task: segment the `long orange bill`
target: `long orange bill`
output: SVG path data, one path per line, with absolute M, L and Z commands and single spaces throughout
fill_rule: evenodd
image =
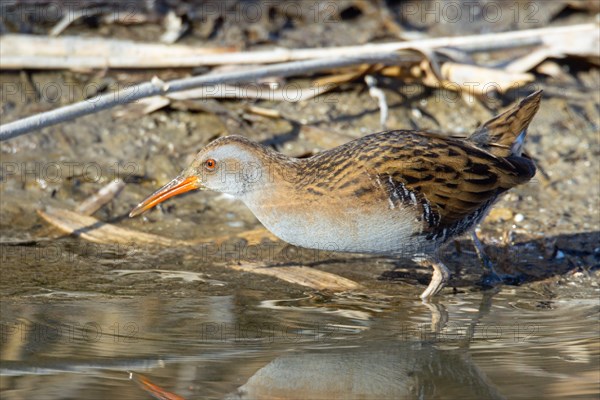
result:
M 189 191 L 201 188 L 202 186 L 199 180 L 196 176 L 189 176 L 187 177 L 179 176 L 158 190 L 138 205 L 130 212 L 129 217 L 134 217 L 152 208 L 158 204 L 161 203 L 171 197 L 188 192 Z

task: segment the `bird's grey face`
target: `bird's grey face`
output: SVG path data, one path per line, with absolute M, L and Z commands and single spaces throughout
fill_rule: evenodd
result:
M 199 179 L 201 185 L 205 188 L 232 195 L 238 197 L 242 197 L 252 191 L 256 190 L 258 184 L 264 182 L 267 172 L 264 163 L 258 154 L 242 144 L 233 142 L 214 147 L 210 146 L 200 151 L 190 166 L 181 174 L 186 176 L 193 175 Z
M 209 189 L 232 195 L 243 200 L 257 191 L 268 179 L 269 174 L 268 167 L 261 158 L 261 154 L 257 147 L 253 147 L 246 141 L 238 139 L 230 139 L 228 140 L 218 140 L 210 144 L 199 152 L 190 166 L 183 171 L 180 175 L 154 193 L 134 208 L 130 213 L 130 217 L 138 215 L 173 196 L 197 189 Z

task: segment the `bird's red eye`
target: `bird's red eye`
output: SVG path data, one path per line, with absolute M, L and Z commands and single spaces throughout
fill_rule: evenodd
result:
M 208 170 L 214 170 L 216 166 L 216 161 L 213 159 L 209 159 L 205 161 L 205 165 Z

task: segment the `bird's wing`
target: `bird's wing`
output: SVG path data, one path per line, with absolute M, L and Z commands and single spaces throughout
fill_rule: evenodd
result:
M 406 132 L 401 146 L 388 145 L 388 149 L 376 158 L 372 159 L 365 169 L 371 168 L 377 175 L 379 181 L 386 185 L 393 200 L 416 206 L 421 212 L 423 222 L 431 228 L 450 226 L 486 206 L 501 193 L 530 179 L 536 171 L 532 161 L 523 157 L 514 157 L 500 158 L 463 140 L 449 138 L 425 132 Z
M 302 173 L 303 178 L 298 187 L 310 193 L 316 199 L 330 198 L 342 205 L 363 202 L 368 205 L 376 201 L 383 201 L 391 206 L 414 207 L 425 228 L 430 229 L 449 227 L 487 206 L 501 193 L 530 179 L 535 172 L 535 166 L 529 158 L 516 156 L 498 157 L 463 139 L 448 137 L 429 132 L 407 131 L 392 131 L 370 135 L 307 159 Z

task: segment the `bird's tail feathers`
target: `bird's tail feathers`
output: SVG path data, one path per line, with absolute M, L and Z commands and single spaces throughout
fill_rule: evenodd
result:
M 539 108 L 542 92 L 543 91 L 539 90 L 530 95 L 514 106 L 485 123 L 474 132 L 468 139 L 481 147 L 486 148 L 493 154 L 503 157 L 514 156 L 518 156 L 522 155 L 524 142 L 528 127 Z

